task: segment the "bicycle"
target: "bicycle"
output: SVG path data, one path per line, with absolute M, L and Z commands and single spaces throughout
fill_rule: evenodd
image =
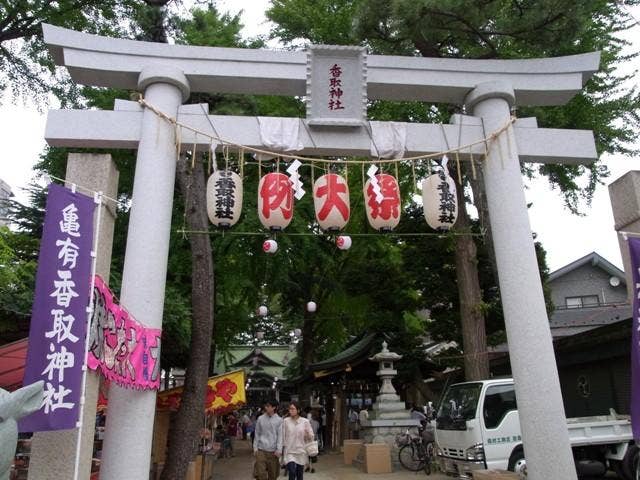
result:
M 400 434 L 396 436 L 396 445 L 399 447 L 398 458 L 401 465 L 408 470 L 412 471 L 416 471 L 424 470 L 426 475 L 430 475 L 432 470 L 431 467 L 432 460 L 434 457 L 434 443 L 431 441 L 424 441 L 422 434 L 423 429 L 419 428 L 419 435 L 412 435 L 408 429 L 404 434 Z

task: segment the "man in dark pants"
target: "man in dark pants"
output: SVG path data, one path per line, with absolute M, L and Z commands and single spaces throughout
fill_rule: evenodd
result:
M 278 406 L 278 402 L 274 400 L 267 400 L 264 405 L 265 413 L 260 416 L 257 420 L 255 428 L 254 453 L 256 459 L 255 463 L 254 474 L 257 480 L 276 480 L 279 473 L 279 459 L 282 453 L 282 419 L 276 412 Z

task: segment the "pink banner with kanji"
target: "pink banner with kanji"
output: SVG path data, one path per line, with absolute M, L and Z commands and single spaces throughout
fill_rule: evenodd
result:
M 160 384 L 160 362 L 161 330 L 144 327 L 135 320 L 117 301 L 102 279 L 96 275 L 94 293 L 94 308 L 91 321 L 88 360 L 88 367 L 94 370 L 99 370 L 108 379 L 124 387 L 143 389 L 158 389 Z

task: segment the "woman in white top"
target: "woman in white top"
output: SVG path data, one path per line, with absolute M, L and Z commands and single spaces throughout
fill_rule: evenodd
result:
M 300 416 L 300 405 L 296 402 L 291 402 L 288 410 L 289 416 L 284 419 L 282 427 L 283 429 L 283 461 L 287 468 L 289 480 L 303 480 L 303 470 L 308 461 L 308 456 L 305 450 L 305 444 L 313 440 L 313 431 L 310 423 L 307 419 Z

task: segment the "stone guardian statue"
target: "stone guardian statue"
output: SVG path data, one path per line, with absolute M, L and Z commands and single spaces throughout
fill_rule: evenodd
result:
M 9 392 L 0 388 L 0 480 L 9 480 L 10 470 L 16 449 L 18 433 L 18 429 L 17 420 L 41 408 L 44 397 L 44 381 L 39 381 L 13 392 Z

